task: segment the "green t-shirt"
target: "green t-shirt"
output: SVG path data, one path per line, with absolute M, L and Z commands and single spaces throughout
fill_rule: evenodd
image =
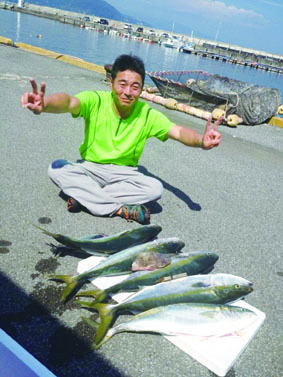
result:
M 80 147 L 80 151 L 81 157 L 85 160 L 98 163 L 136 166 L 144 148 L 146 140 L 151 137 L 155 137 L 162 141 L 166 141 L 168 132 L 174 124 L 173 122 L 160 112 L 150 108 L 148 104 L 138 101 L 131 115 L 125 119 L 120 119 L 116 114 L 114 110 L 113 103 L 112 92 L 102 91 L 85 91 L 75 95 L 81 102 L 81 107 L 80 112 L 76 117 L 83 117 L 85 121 L 85 137 L 83 142 Z

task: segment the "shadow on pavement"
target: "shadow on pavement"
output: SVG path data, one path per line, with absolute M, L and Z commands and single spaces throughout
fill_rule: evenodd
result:
M 200 204 L 193 202 L 189 196 L 181 190 L 170 184 L 165 181 L 159 177 L 158 177 L 151 173 L 143 166 L 139 165 L 138 168 L 139 171 L 144 174 L 159 180 L 163 185 L 164 189 L 165 189 L 171 192 L 177 197 L 185 203 L 191 210 L 195 211 L 199 211 L 202 209 L 201 208 Z
M 124 377 L 121 373 L 110 364 L 100 355 L 91 349 L 91 345 L 94 334 L 89 327 L 84 321 L 79 322 L 72 329 L 65 326 L 51 313 L 53 312 L 60 316 L 66 311 L 78 307 L 72 303 L 65 305 L 60 303 L 61 290 L 59 290 L 54 286 L 45 287 L 39 283 L 35 288 L 31 295 L 27 295 L 21 288 L 16 285 L 4 274 L 0 272 L 0 284 L 1 288 L 0 303 L 0 325 L 2 329 L 44 365 L 58 377 L 99 377 L 103 376 Z

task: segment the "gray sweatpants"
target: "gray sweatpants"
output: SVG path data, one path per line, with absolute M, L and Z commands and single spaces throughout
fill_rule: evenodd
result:
M 163 186 L 157 179 L 146 176 L 138 171 L 136 167 L 114 165 L 110 164 L 99 164 L 86 161 L 80 161 L 75 163 L 65 160 L 56 160 L 48 167 L 48 174 L 52 181 L 59 186 L 65 194 L 76 199 L 80 204 L 88 209 L 93 214 L 97 216 L 113 215 L 124 204 L 143 204 L 160 198 L 163 191 Z

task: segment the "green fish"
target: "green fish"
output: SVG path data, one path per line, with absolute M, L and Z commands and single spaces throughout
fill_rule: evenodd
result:
M 147 252 L 171 253 L 175 252 L 176 253 L 180 251 L 184 246 L 184 242 L 174 237 L 171 238 L 159 239 L 129 248 L 128 248 L 109 256 L 93 268 L 76 276 L 66 275 L 51 275 L 50 280 L 62 281 L 67 284 L 62 296 L 62 300 L 66 302 L 72 298 L 80 289 L 81 287 L 91 279 L 100 276 L 113 276 L 126 274 L 131 272 L 131 267 L 133 262 L 140 253 Z
M 41 230 L 45 234 L 53 238 L 60 243 L 68 247 L 73 251 L 77 250 L 78 252 L 87 254 L 88 255 L 94 255 L 101 256 L 101 253 L 109 255 L 128 248 L 153 240 L 162 230 L 161 226 L 152 224 L 142 226 L 131 230 L 127 230 L 111 236 L 101 236 L 99 235 L 87 236 L 77 239 L 62 235 L 63 234 L 52 233 L 43 228 L 33 224 L 37 228 Z
M 171 278 L 176 275 L 184 274 L 190 275 L 194 275 L 206 272 L 208 269 L 212 269 L 218 258 L 217 254 L 210 252 L 191 252 L 187 254 L 183 253 L 176 255 L 165 254 L 166 257 L 170 257 L 170 264 L 162 268 L 151 271 L 141 271 L 130 274 L 129 277 L 122 281 L 103 290 L 97 289 L 83 292 L 77 296 L 92 296 L 96 298 L 96 302 L 102 302 L 110 295 L 122 291 L 129 291 L 136 290 L 144 286 L 150 286 L 159 283 L 167 278 Z
M 132 295 L 120 303 L 114 304 L 92 303 L 84 303 L 84 307 L 97 310 L 101 318 L 101 322 L 97 330 L 95 342 L 97 345 L 101 342 L 108 329 L 112 324 L 115 316 L 122 312 L 127 311 L 138 313 L 160 306 L 182 303 L 202 303 L 225 304 L 239 299 L 253 291 L 252 283 L 245 279 L 237 276 L 226 274 L 209 274 L 207 275 L 197 275 L 162 283 L 145 288 Z
M 124 332 L 144 332 L 156 333 L 169 336 L 184 335 L 198 337 L 204 339 L 212 337 L 237 336 L 252 325 L 257 320 L 257 315 L 251 310 L 238 306 L 221 305 L 197 303 L 183 303 L 164 306 L 162 306 L 145 311 L 133 317 L 126 322 L 109 329 L 103 340 L 94 347 L 97 349 L 115 335 Z M 86 320 L 90 325 L 96 327 L 91 320 Z

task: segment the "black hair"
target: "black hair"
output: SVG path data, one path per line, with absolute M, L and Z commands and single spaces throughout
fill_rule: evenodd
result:
M 144 84 L 145 76 L 145 68 L 144 63 L 141 58 L 137 56 L 124 54 L 117 57 L 113 64 L 111 72 L 111 77 L 113 81 L 114 81 L 118 73 L 118 72 L 122 72 L 128 70 L 130 70 L 137 73 L 141 76 L 142 80 L 142 84 Z

